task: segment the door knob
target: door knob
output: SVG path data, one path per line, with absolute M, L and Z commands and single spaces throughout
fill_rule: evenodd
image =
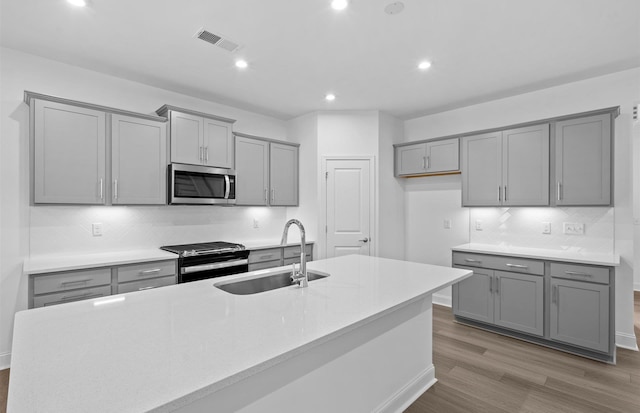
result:
M 358 240 L 365 243 L 366 243 L 370 240 L 369 239 L 367 236 L 366 238 Z

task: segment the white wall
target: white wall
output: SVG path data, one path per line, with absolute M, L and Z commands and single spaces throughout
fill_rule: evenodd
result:
M 234 130 L 250 134 L 285 140 L 287 136 L 286 122 L 258 114 L 97 73 L 8 49 L 2 48 L 0 52 L 0 95 L 2 99 L 0 118 L 0 248 L 0 369 L 9 365 L 14 312 L 27 308 L 27 277 L 22 275 L 22 261 L 31 254 L 68 253 L 136 248 L 155 248 L 165 244 L 194 241 L 221 240 L 233 241 L 279 239 L 286 217 L 286 208 L 162 207 L 117 207 L 29 206 L 28 108 L 23 102 L 23 94 L 25 90 L 143 113 L 151 114 L 164 103 L 235 119 Z M 103 222 L 103 237 L 91 237 L 90 222 Z M 253 229 L 253 218 L 259 218 L 261 225 L 260 229 Z
M 410 120 L 405 122 L 405 141 L 412 141 L 486 129 L 615 106 L 621 106 L 621 114 L 615 121 L 615 202 L 614 215 L 615 251 L 621 255 L 621 265 L 616 272 L 616 317 L 617 343 L 636 346 L 633 326 L 634 240 L 640 242 L 638 229 L 633 228 L 633 213 L 632 194 L 637 185 L 632 185 L 632 161 L 633 157 L 632 136 L 633 123 L 631 116 L 633 103 L 640 100 L 640 69 L 634 69 L 529 93 Z M 410 260 L 424 259 L 424 252 L 442 247 L 443 240 L 437 237 L 425 238 L 412 228 L 416 220 L 425 219 L 419 216 L 421 209 L 429 209 L 438 213 L 432 219 L 437 222 L 462 209 L 459 202 L 455 202 L 453 198 L 439 193 L 440 189 L 429 187 L 433 184 L 425 184 L 425 188 L 418 188 L 419 195 L 408 188 L 405 197 L 407 203 L 406 230 L 406 246 L 414 244 L 422 245 L 421 251 L 409 250 L 406 258 Z M 444 257 L 429 257 L 431 263 L 443 262 Z M 447 211 L 442 211 L 442 199 L 449 199 Z M 451 240 L 450 248 L 458 241 Z

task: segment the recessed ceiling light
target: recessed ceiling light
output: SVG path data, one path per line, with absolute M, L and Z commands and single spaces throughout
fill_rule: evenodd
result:
M 418 68 L 421 70 L 426 70 L 431 67 L 431 63 L 428 61 L 423 61 L 419 63 Z
M 333 0 L 331 3 L 331 7 L 335 10 L 341 10 L 345 9 L 348 5 L 348 1 L 346 0 Z
M 330 93 L 328 93 L 325 97 L 326 100 L 329 101 L 333 101 L 337 98 L 336 97 L 334 94 Z
M 85 0 L 67 0 L 67 2 L 75 6 L 80 7 L 85 7 L 87 4 Z
M 235 65 L 237 68 L 244 69 L 248 67 L 248 63 L 244 60 L 237 60 L 235 63 Z

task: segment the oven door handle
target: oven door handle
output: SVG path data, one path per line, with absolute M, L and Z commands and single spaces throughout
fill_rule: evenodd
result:
M 219 269 L 237 266 L 246 265 L 248 264 L 248 259 L 241 259 L 237 260 L 232 260 L 214 263 L 193 266 L 181 267 L 181 274 L 185 274 L 206 271 Z
M 227 199 L 229 198 L 230 192 L 230 180 L 229 175 L 224 174 L 225 180 L 225 193 L 224 198 Z

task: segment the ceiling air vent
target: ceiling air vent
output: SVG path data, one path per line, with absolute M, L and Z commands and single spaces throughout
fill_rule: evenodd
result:
M 220 35 L 217 35 L 206 30 L 202 28 L 193 36 L 217 46 L 230 52 L 236 51 L 240 46 L 239 44 L 231 40 Z

